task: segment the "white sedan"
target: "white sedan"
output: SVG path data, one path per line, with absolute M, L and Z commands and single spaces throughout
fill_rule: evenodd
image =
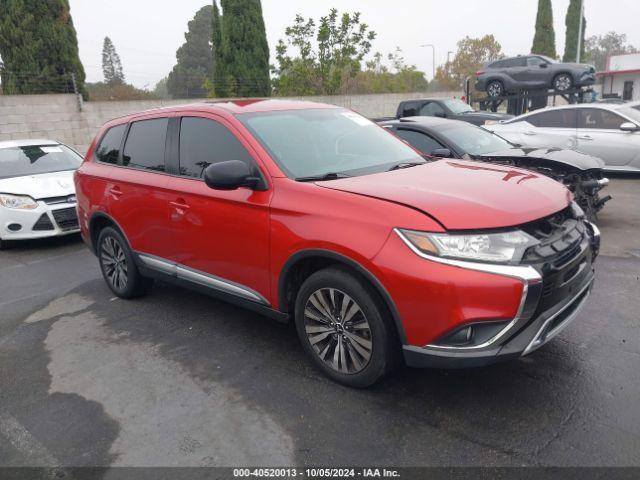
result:
M 567 148 L 584 152 L 600 158 L 605 162 L 605 171 L 640 172 L 640 102 L 613 104 L 600 103 L 569 105 L 542 109 L 496 124 L 484 126 L 512 142 L 525 146 Z
M 0 142 L 0 249 L 6 247 L 11 241 L 66 235 L 79 231 L 73 175 L 82 162 L 82 157 L 66 146 L 54 141 L 46 140 L 20 140 Z

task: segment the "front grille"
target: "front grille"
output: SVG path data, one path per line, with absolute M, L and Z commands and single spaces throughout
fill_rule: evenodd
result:
M 556 268 L 563 265 L 574 259 L 580 252 L 580 245 L 587 231 L 584 219 L 575 217 L 572 208 L 568 208 L 556 214 L 523 226 L 523 230 L 537 239 L 539 243 L 526 251 L 522 261 L 526 263 L 552 262 Z
M 61 230 L 66 231 L 77 229 L 79 225 L 76 209 L 75 207 L 51 211 L 55 220 Z
M 34 225 L 32 229 L 34 231 L 46 231 L 53 230 L 54 226 L 51 221 L 49 217 L 46 213 L 43 213 L 38 220 Z

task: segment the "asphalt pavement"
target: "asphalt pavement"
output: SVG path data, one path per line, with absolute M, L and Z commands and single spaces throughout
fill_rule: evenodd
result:
M 158 283 L 149 296 L 132 301 L 116 300 L 103 282 L 96 260 L 77 237 L 25 243 L 0 254 L 0 466 L 202 466 L 267 465 L 514 466 L 640 466 L 640 178 L 617 178 L 608 189 L 615 197 L 602 214 L 603 250 L 597 264 L 596 287 L 582 315 L 556 339 L 525 359 L 480 369 L 456 371 L 403 369 L 380 385 L 365 391 L 348 389 L 323 378 L 305 359 L 292 328 L 197 293 Z

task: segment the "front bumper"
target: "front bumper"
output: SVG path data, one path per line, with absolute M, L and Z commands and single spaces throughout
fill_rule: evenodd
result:
M 44 201 L 38 201 L 38 207 L 32 210 L 24 210 L 10 209 L 0 206 L 0 239 L 10 241 L 36 239 L 68 235 L 79 232 L 76 208 L 76 203 L 64 202 L 53 204 L 48 204 Z
M 589 234 L 583 241 L 578 254 L 563 264 L 561 268 L 551 271 L 540 268 L 538 277 L 528 275 L 521 279 L 524 285 L 521 303 L 516 316 L 495 336 L 481 345 L 466 347 L 444 346 L 440 344 L 431 344 L 421 347 L 410 345 L 402 346 L 406 364 L 415 367 L 446 368 L 465 368 L 482 366 L 527 355 L 539 348 L 558 334 L 579 314 L 591 292 L 594 281 L 593 262 L 597 256 L 600 246 L 600 233 L 595 225 L 588 224 Z

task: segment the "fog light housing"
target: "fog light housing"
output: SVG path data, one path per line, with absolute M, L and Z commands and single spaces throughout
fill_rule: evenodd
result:
M 22 229 L 22 225 L 15 223 L 11 223 L 13 224 L 8 225 L 7 229 L 13 232 L 17 232 L 21 230 Z
M 478 348 L 489 342 L 500 333 L 510 323 L 506 321 L 489 321 L 485 322 L 465 325 L 446 335 L 433 344 L 429 345 L 431 347 L 454 348 Z

